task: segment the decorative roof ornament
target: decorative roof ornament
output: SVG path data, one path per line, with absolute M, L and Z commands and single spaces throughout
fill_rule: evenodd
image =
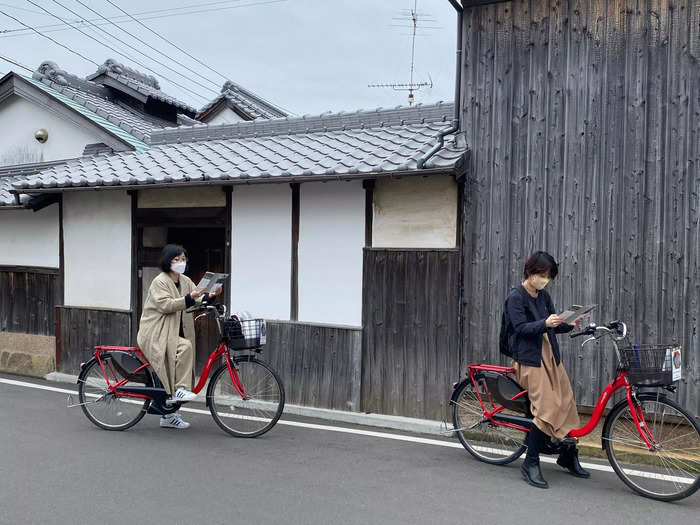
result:
M 157 90 L 160 90 L 160 86 L 157 80 L 154 76 L 145 74 L 122 64 L 113 59 L 107 59 L 97 70 L 98 74 L 104 73 L 119 76 L 124 76 L 130 79 L 141 83 Z
M 32 75 L 33 79 L 46 83 L 51 82 L 60 86 L 64 86 L 76 88 L 80 90 L 98 94 L 102 96 L 107 96 L 104 88 L 90 81 L 77 76 L 62 70 L 54 61 L 43 61 Z

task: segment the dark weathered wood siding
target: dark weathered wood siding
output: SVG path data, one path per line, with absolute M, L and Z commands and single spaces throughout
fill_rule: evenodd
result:
M 442 416 L 442 410 L 449 397 L 451 384 L 458 376 L 461 361 L 457 342 L 459 250 L 399 250 L 366 248 L 364 252 L 363 311 L 362 410 L 373 412 L 439 420 Z
M 678 398 L 698 415 L 700 408 L 700 0 L 519 0 L 465 10 L 462 79 L 463 126 L 472 155 L 471 175 L 466 188 L 464 278 L 466 294 L 464 349 L 468 359 L 498 361 L 496 344 L 503 299 L 510 287 L 520 281 L 522 264 L 529 253 L 539 248 L 551 252 L 561 263 L 561 275 L 549 288 L 558 306 L 592 302 L 600 304 L 592 319 L 603 322 L 618 318 L 628 322 L 636 342 L 680 341 L 684 348 L 684 383 Z M 609 380 L 613 362 L 609 350 L 600 353 L 590 346 L 579 360 L 579 348 L 567 339 L 562 346 L 578 402 L 592 405 L 595 393 Z
M 267 321 L 268 343 L 262 354 L 262 358 L 271 364 L 281 377 L 285 387 L 287 403 L 316 407 L 352 411 L 359 411 L 360 387 L 361 329 L 357 328 L 279 321 Z
M 81 363 L 89 360 L 94 352 L 94 346 L 101 345 L 130 346 L 131 330 L 131 315 L 129 311 L 121 311 L 60 306 L 56 308 L 59 321 L 57 325 L 57 371 L 66 373 L 77 374 Z
M 57 290 L 58 270 L 49 268 L 13 267 L 6 267 L 0 266 L 0 331 L 14 332 L 41 335 L 54 335 L 55 329 L 55 309 Z

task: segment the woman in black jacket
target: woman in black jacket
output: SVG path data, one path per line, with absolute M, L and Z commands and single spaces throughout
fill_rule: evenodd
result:
M 582 318 L 576 320 L 573 325 L 564 323 L 556 313 L 550 295 L 543 289 L 558 275 L 558 265 L 550 254 L 540 251 L 531 255 L 525 264 L 521 286 L 512 290 L 506 301 L 506 318 L 514 361 L 513 365 L 520 383 L 528 391 L 534 423 L 527 437 L 527 456 L 521 468 L 525 480 L 536 487 L 549 488 L 540 471 L 539 456 L 547 435 L 558 440 L 565 438 L 570 431 L 579 427 L 580 423 L 569 378 L 561 362 L 556 334 L 569 332 L 581 322 Z M 591 475 L 580 466 L 575 445 L 569 444 L 556 462 L 575 476 L 587 478 Z

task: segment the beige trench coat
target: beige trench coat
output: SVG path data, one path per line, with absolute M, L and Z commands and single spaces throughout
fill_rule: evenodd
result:
M 194 352 L 195 346 L 195 332 L 193 315 L 185 312 L 186 307 L 185 296 L 195 290 L 195 285 L 186 275 L 180 275 L 180 291 L 168 274 L 161 272 L 151 283 L 143 309 L 137 336 L 137 342 L 163 384 L 166 391 L 172 394 L 172 387 L 171 382 L 175 376 L 175 365 L 174 358 L 178 345 L 180 321 L 182 317 L 183 331 L 185 338 L 189 340 Z M 192 381 L 194 385 L 194 369 L 192 375 Z M 201 297 L 196 301 L 201 303 Z

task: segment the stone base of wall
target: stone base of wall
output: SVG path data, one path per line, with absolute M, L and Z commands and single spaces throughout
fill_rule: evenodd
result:
M 56 337 L 8 332 L 0 332 L 0 371 L 37 377 L 42 377 L 55 370 Z

